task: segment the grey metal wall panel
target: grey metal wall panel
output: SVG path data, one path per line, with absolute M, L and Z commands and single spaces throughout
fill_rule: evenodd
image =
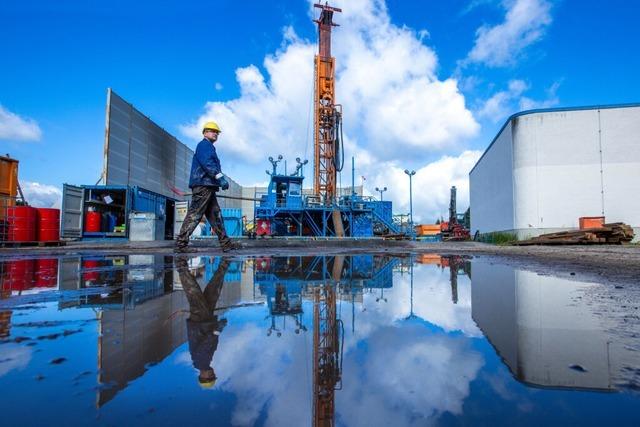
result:
M 81 237 L 82 230 L 83 210 L 83 189 L 80 187 L 67 184 L 63 184 L 62 216 L 61 219 L 61 236 L 64 238 L 77 238 Z
M 108 95 L 105 167 L 105 184 L 110 185 L 136 185 L 166 196 L 178 199 L 183 199 L 173 192 L 172 187 L 182 191 L 188 191 L 189 176 L 193 151 L 159 126 L 110 89 Z

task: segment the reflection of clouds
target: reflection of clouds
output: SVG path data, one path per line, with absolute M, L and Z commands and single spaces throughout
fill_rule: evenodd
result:
M 285 333 L 279 338 L 266 336 L 266 324 L 245 324 L 235 325 L 230 322 L 221 336 L 220 345 L 214 357 L 214 368 L 218 377 L 218 383 L 223 391 L 234 393 L 237 399 L 237 404 L 232 415 L 232 424 L 237 425 L 251 425 L 255 423 L 263 410 L 268 405 L 265 425 L 309 425 L 311 409 L 311 380 L 312 337 L 311 332 L 298 335 L 291 333 Z
M 351 353 L 345 355 L 343 370 L 343 390 L 336 394 L 338 420 L 347 425 L 424 425 L 430 418 L 432 422 L 445 411 L 455 414 L 461 414 L 463 401 L 469 395 L 469 384 L 476 376 L 483 363 L 481 355 L 470 348 L 469 343 L 464 337 L 454 337 L 444 334 L 435 335 L 420 322 L 413 321 L 392 326 L 381 327 L 368 337 L 366 348 L 354 348 Z
M 413 314 L 418 317 L 443 329 L 447 332 L 460 331 L 469 337 L 481 337 L 482 333 L 476 325 L 471 316 L 471 283 L 469 278 L 462 274 L 458 276 L 457 286 L 458 296 L 458 304 L 453 304 L 451 298 L 452 293 L 451 289 L 449 269 L 441 269 L 435 266 L 416 264 L 414 268 L 413 299 Z M 376 298 L 380 297 L 380 290 L 375 289 L 371 292 L 363 294 L 363 302 L 365 310 L 356 314 L 356 339 L 363 339 L 374 329 L 381 325 L 387 324 L 405 319 L 411 313 L 410 288 L 411 277 L 409 273 L 394 273 L 393 288 L 383 290 L 387 302 L 382 301 L 376 302 Z M 351 317 L 342 315 L 346 324 L 351 322 Z
M 193 362 L 191 356 L 187 348 L 177 354 L 174 359 L 173 363 L 177 365 L 181 365 L 192 366 Z
M 471 337 L 481 337 L 482 333 L 473 321 L 471 314 L 471 281 L 466 275 L 460 274 L 457 279 L 457 290 L 458 300 L 456 305 L 452 303 L 452 293 L 450 281 L 450 273 L 448 268 L 440 269 L 433 266 L 421 265 L 414 265 L 414 274 L 413 303 L 415 314 L 427 321 L 441 327 L 448 332 L 458 330 Z M 409 287 L 410 278 L 405 274 L 403 286 Z
M 32 348 L 13 343 L 2 344 L 0 356 L 0 378 L 11 371 L 16 369 L 20 370 L 25 368 L 30 362 L 32 355 Z
M 471 349 L 465 335 L 451 336 L 446 332 L 461 331 L 467 336 L 480 336 L 479 332 L 471 318 L 469 279 L 460 275 L 458 279 L 458 305 L 452 304 L 448 269 L 440 270 L 436 266 L 414 266 L 414 314 L 441 328 L 435 332 L 421 320 L 405 321 L 410 311 L 410 275 L 394 274 L 394 287 L 383 290 L 388 302 L 375 302 L 381 290 L 365 291 L 362 305 L 355 303 L 355 334 L 351 333 L 351 304 L 343 300 L 339 301 L 338 313 L 345 323 L 343 378 L 344 389 L 336 393 L 338 424 L 359 425 L 424 423 L 427 418 L 433 418 L 446 411 L 458 414 L 469 391 L 469 383 L 474 379 L 483 363 L 481 355 Z M 236 396 L 236 403 L 232 416 L 233 425 L 252 425 L 264 416 L 266 425 L 308 425 L 311 421 L 313 399 L 312 388 L 312 328 L 310 324 L 313 304 L 306 302 L 304 308 L 308 332 L 296 335 L 288 331 L 279 338 L 265 335 L 270 321 L 260 317 L 237 322 L 231 317 L 220 338 L 220 344 L 212 362 L 218 378 L 217 387 Z
M 484 373 L 482 376 L 483 378 L 500 398 L 505 401 L 512 402 L 516 405 L 521 412 L 530 412 L 535 408 L 528 395 L 523 395 L 516 390 L 517 385 L 512 380 L 511 375 L 506 375 L 494 373 Z

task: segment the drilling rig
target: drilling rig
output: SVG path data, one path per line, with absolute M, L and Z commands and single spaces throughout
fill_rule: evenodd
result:
M 318 24 L 318 43 L 319 49 L 314 61 L 314 108 L 315 112 L 314 129 L 314 193 L 322 202 L 326 206 L 336 205 L 337 173 L 342 170 L 343 164 L 342 129 L 342 106 L 335 103 L 335 58 L 331 56 L 331 36 L 332 28 L 339 25 L 333 22 L 333 14 L 342 10 L 328 5 L 314 4 L 314 7 L 321 10 L 319 18 L 313 21 Z M 336 235 L 340 237 L 345 236 L 340 212 L 337 208 L 332 211 L 332 218 Z
M 307 160 L 296 159 L 298 166 L 293 174 L 287 174 L 285 161 L 284 174 L 277 171 L 277 163 L 284 158 L 280 155 L 276 161 L 271 156 L 272 171 L 266 171 L 270 181 L 266 193 L 260 191 L 255 193 L 254 221 L 257 236 L 276 236 L 369 237 L 374 235 L 374 230 L 388 230 L 391 234 L 400 232 L 393 220 L 391 201 L 374 200 L 370 197 L 358 196 L 353 189 L 348 195 L 338 195 L 338 172 L 342 171 L 344 160 L 342 130 L 342 106 L 336 103 L 335 88 L 335 58 L 331 56 L 331 39 L 332 29 L 339 25 L 333 22 L 334 15 L 342 10 L 325 4 L 314 4 L 320 11 L 319 18 L 314 20 L 318 27 L 318 52 L 314 59 L 314 178 L 312 195 L 303 195 L 303 167 Z M 355 170 L 355 161 L 352 161 L 352 170 Z M 352 187 L 356 187 L 353 180 L 354 171 L 352 177 Z
M 468 229 L 464 227 L 464 225 L 460 223 L 459 216 L 457 213 L 457 191 L 455 186 L 452 186 L 450 196 L 449 221 L 441 223 L 441 232 L 443 241 L 451 241 L 470 240 L 470 233 Z

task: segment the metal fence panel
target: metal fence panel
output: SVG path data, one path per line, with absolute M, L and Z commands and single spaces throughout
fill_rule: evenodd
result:
M 179 200 L 184 199 L 173 192 L 173 188 L 183 191 L 188 191 L 188 183 L 193 151 L 155 123 L 122 98 L 109 89 L 108 93 L 104 169 L 106 185 L 122 185 L 137 186 Z

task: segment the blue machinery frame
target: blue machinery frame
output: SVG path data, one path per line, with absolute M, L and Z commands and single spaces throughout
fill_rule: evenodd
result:
M 286 175 L 272 174 L 267 193 L 256 192 L 254 204 L 254 222 L 257 227 L 262 226 L 267 228 L 262 234 L 273 236 L 298 236 L 331 237 L 336 235 L 331 218 L 334 210 L 340 210 L 344 226 L 345 236 L 352 237 L 371 237 L 375 232 L 399 233 L 398 227 L 393 221 L 391 201 L 379 201 L 372 198 L 359 196 L 354 194 L 340 197 L 335 205 L 325 206 L 314 196 L 303 196 L 302 191 L 302 184 L 305 177 L 298 175 Z

